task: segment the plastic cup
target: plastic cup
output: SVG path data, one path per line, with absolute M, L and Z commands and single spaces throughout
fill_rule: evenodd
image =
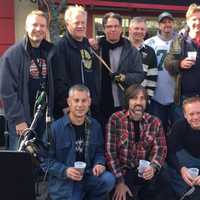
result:
M 143 177 L 143 175 L 145 168 L 149 166 L 150 164 L 150 162 L 146 160 L 139 160 L 138 173 L 138 177 Z
M 74 163 L 74 167 L 79 170 L 83 175 L 86 167 L 86 163 L 81 161 L 77 161 Z
M 196 51 L 188 51 L 187 55 L 188 59 L 195 61 L 196 61 L 197 53 Z
M 197 168 L 189 168 L 188 170 L 190 174 L 193 178 L 197 177 L 199 174 L 199 169 Z

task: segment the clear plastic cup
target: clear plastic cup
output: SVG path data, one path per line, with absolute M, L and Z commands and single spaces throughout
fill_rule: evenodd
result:
M 86 167 L 86 163 L 81 161 L 77 161 L 74 163 L 74 167 L 79 170 L 83 175 Z
M 193 178 L 197 177 L 199 174 L 199 169 L 197 168 L 189 168 L 188 170 L 190 174 Z
M 197 53 L 196 51 L 188 51 L 187 55 L 188 59 L 195 61 L 196 61 Z
M 150 162 L 146 160 L 139 160 L 138 173 L 138 177 L 143 177 L 143 173 L 146 167 L 148 167 L 150 164 Z

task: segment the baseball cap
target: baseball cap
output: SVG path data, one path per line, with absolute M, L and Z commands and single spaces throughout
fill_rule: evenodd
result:
M 162 12 L 158 17 L 158 22 L 161 22 L 164 18 L 168 18 L 172 20 L 174 20 L 174 19 L 172 15 L 173 14 L 171 14 L 168 12 Z

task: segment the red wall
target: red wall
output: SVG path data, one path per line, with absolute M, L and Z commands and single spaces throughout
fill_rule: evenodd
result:
M 14 21 L 14 0 L 0 0 L 0 55 L 11 45 L 15 42 L 15 38 Z

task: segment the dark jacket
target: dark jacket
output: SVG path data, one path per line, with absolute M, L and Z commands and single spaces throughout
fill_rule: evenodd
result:
M 180 104 L 180 98 L 182 91 L 181 85 L 183 84 L 183 73 L 187 76 L 193 72 L 191 70 L 195 68 L 193 67 L 188 70 L 181 69 L 180 67 L 180 63 L 183 59 L 187 57 L 187 52 L 190 51 L 197 51 L 197 50 L 194 45 L 191 44 L 191 40 L 189 38 L 188 40 L 188 35 L 187 35 L 179 34 L 172 43 L 170 49 L 170 50 L 164 61 L 166 70 L 168 71 L 170 75 L 174 77 L 176 81 L 175 95 L 174 99 L 176 104 Z M 200 87 L 200 86 L 196 85 L 195 88 Z M 196 69 L 200 69 L 198 67 L 197 65 Z M 186 83 L 184 84 L 188 84 L 190 83 Z M 190 89 L 193 90 L 193 88 Z
M 139 84 L 144 80 L 145 76 L 142 65 L 142 61 L 140 53 L 136 48 L 132 47 L 131 43 L 125 38 L 123 38 L 123 43 L 124 43 L 121 54 L 119 62 L 119 66 L 117 72 L 125 75 L 125 80 L 123 84 L 124 88 L 126 88 L 131 85 L 134 84 Z M 119 87 L 118 90 L 118 94 L 121 107 L 123 104 L 124 106 L 124 93 Z M 102 55 L 102 51 L 101 40 L 99 42 L 100 51 L 100 55 Z
M 55 112 L 58 116 L 62 114 L 62 109 L 66 107 L 66 98 L 68 91 L 68 89 L 72 86 L 76 84 L 84 84 L 84 77 L 83 73 L 82 60 L 80 51 L 75 42 L 69 34 L 67 31 L 66 34 L 60 39 L 56 45 L 57 51 L 59 55 L 59 69 L 55 75 L 55 94 L 56 98 L 55 101 L 56 105 L 55 108 Z M 99 101 L 100 101 L 101 79 L 101 71 L 99 67 L 99 62 L 96 58 L 91 52 L 89 43 L 87 38 L 84 38 L 83 41 L 84 48 L 89 52 L 92 58 L 92 66 L 94 71 L 93 73 L 95 74 L 93 78 L 94 78 L 95 84 L 92 86 L 86 86 L 90 87 L 88 88 L 93 87 L 96 92 L 92 97 L 92 104 L 94 104 L 98 105 Z
M 31 64 L 31 59 L 30 55 L 28 51 L 28 39 L 26 36 L 23 40 L 10 47 L 4 54 L 1 58 L 0 69 L 0 95 L 2 98 L 4 103 L 5 111 L 6 118 L 12 123 L 16 125 L 22 122 L 27 122 L 30 126 L 31 118 L 29 100 L 29 92 L 28 88 L 29 82 L 29 68 Z M 45 40 L 43 40 L 40 46 L 44 51 L 47 62 L 48 69 L 48 97 L 49 111 L 52 115 L 53 105 L 53 91 L 54 91 L 53 87 L 52 66 L 52 60 L 54 56 L 54 50 L 53 45 Z
M 175 92 L 174 101 L 176 104 L 180 104 L 180 103 L 181 81 L 180 66 L 180 62 L 183 58 L 184 60 L 184 56 L 181 50 L 184 46 L 183 37 L 180 35 L 179 34 L 173 42 L 172 42 L 169 53 L 167 55 L 164 62 L 164 65 L 166 69 L 169 73 L 171 75 L 175 78 L 176 84 Z

